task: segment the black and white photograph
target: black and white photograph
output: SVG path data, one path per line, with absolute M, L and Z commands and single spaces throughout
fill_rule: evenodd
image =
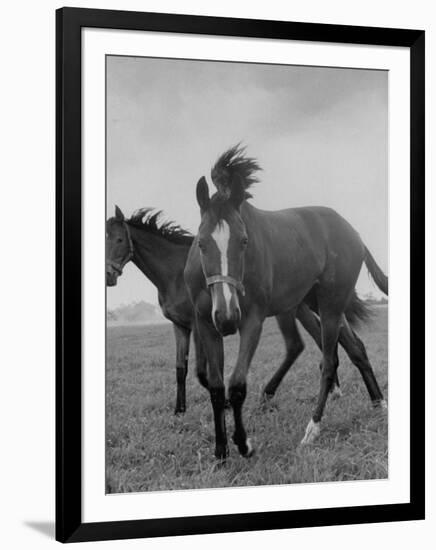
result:
M 2 5 L 2 136 L 2 356 L 1 548 L 47 550 L 61 544 L 103 542 L 108 550 L 145 547 L 149 550 L 313 549 L 360 550 L 431 548 L 436 537 L 435 432 L 431 420 L 436 415 L 434 334 L 436 199 L 428 137 L 436 121 L 431 105 L 436 40 L 431 38 L 435 21 L 430 3 L 324 1 L 146 0 L 60 3 L 23 1 Z
M 106 233 L 105 494 L 378 480 L 389 478 L 388 427 L 390 366 L 388 339 L 389 314 L 388 71 L 382 70 L 106 55 L 106 220 L 102 220 Z

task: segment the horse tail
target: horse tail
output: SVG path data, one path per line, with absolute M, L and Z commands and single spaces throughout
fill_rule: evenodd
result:
M 370 320 L 373 316 L 373 312 L 371 308 L 362 300 L 358 296 L 354 289 L 350 302 L 345 311 L 345 316 L 350 325 L 355 326 L 362 322 L 366 322 Z
M 364 261 L 367 268 L 371 276 L 378 287 L 384 294 L 388 295 L 388 278 L 383 272 L 374 259 L 367 247 L 365 247 L 365 256 Z

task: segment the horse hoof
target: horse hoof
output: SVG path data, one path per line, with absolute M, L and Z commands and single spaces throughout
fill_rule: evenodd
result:
M 267 392 L 265 389 L 262 393 L 261 400 L 264 402 L 268 402 L 272 400 L 274 398 L 275 394 L 276 393 Z
M 229 450 L 227 446 L 224 447 L 220 446 L 215 448 L 215 457 L 218 461 L 220 463 L 225 463 L 226 460 L 229 455 Z
M 246 452 L 243 454 L 241 453 L 244 458 L 249 458 L 253 456 L 255 452 L 255 450 L 251 443 L 251 439 L 247 438 L 246 443 Z
M 300 444 L 302 446 L 304 446 L 312 444 L 319 437 L 320 433 L 320 424 L 319 422 L 315 422 L 311 419 L 306 429 L 305 434 Z
M 385 399 L 380 399 L 382 400 L 377 400 L 373 402 L 373 406 L 375 409 L 388 410 L 388 405 Z
M 175 409 L 174 414 L 175 416 L 179 416 L 184 414 L 186 412 L 186 408 L 179 407 Z
M 251 443 L 251 441 L 248 437 L 245 441 L 242 442 L 238 441 L 238 439 L 233 436 L 233 441 L 235 445 L 236 445 L 241 456 L 245 458 L 250 458 L 255 452 L 255 450 Z
M 273 406 L 272 402 L 275 395 L 274 393 L 268 393 L 264 392 L 261 394 L 260 405 L 261 407 L 267 409 L 271 407 L 273 408 Z
M 336 385 L 335 385 L 333 389 L 331 391 L 331 395 L 332 399 L 337 399 L 343 396 L 343 393 L 340 387 Z

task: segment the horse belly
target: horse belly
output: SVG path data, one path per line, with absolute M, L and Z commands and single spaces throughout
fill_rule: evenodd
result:
M 317 269 L 286 269 L 282 271 L 274 277 L 270 302 L 268 310 L 268 316 L 273 316 L 286 311 L 294 309 L 299 305 L 310 290 L 318 281 L 319 274 Z
M 307 282 L 294 285 L 288 285 L 282 289 L 277 290 L 277 288 L 273 289 L 273 294 L 269 304 L 267 316 L 274 316 L 281 313 L 295 309 L 303 301 L 305 297 L 316 282 L 316 280 L 308 284 Z

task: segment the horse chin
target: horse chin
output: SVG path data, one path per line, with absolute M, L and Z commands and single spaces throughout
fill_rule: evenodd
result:
M 238 325 L 236 322 L 232 321 L 226 321 L 221 323 L 216 327 L 221 336 L 225 337 L 236 333 L 238 329 Z
M 116 286 L 117 282 L 117 275 L 113 274 L 106 274 L 106 284 L 109 288 L 110 287 Z

